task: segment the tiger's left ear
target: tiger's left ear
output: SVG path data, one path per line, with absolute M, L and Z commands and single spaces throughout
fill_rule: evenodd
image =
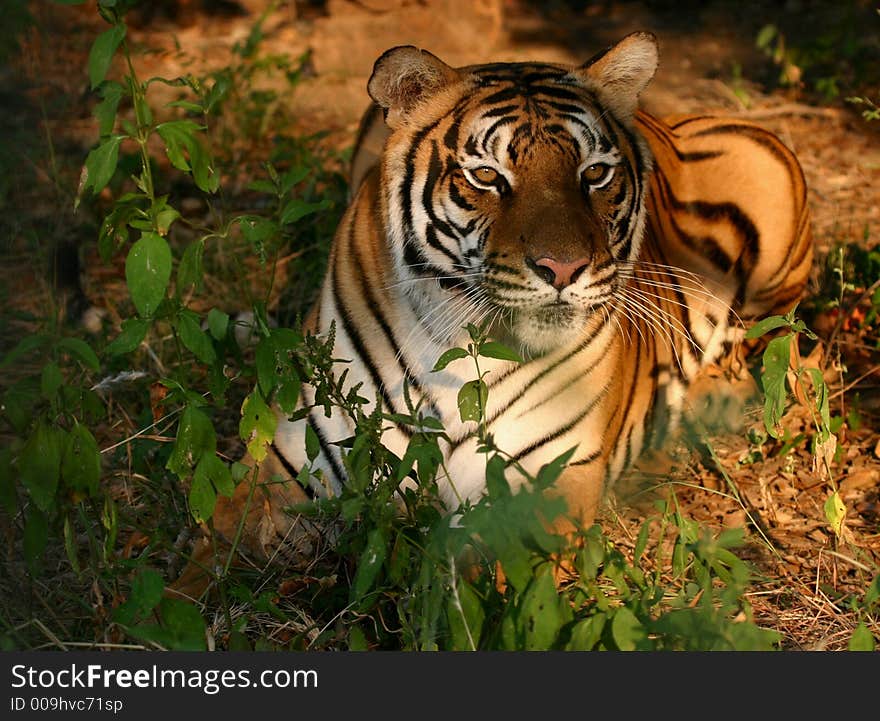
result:
M 627 36 L 615 45 L 596 56 L 582 66 L 570 72 L 599 96 L 600 100 L 622 118 L 627 119 L 634 115 L 640 94 L 647 86 L 657 70 L 659 57 L 657 40 L 654 34 L 647 32 L 636 32 Z
M 398 46 L 387 51 L 376 60 L 367 88 L 372 99 L 385 110 L 386 122 L 393 129 L 417 106 L 444 88 L 460 79 L 458 72 L 427 51 L 411 46 Z

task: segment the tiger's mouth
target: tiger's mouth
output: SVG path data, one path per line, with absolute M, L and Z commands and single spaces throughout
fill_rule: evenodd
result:
M 559 300 L 541 305 L 531 311 L 531 315 L 534 322 L 540 325 L 564 327 L 571 324 L 578 310 L 572 304 Z
M 522 349 L 527 351 L 527 355 L 534 357 L 541 356 L 577 341 L 582 335 L 587 324 L 589 313 L 583 309 L 571 303 L 557 300 L 549 303 L 528 307 L 520 307 L 514 312 L 510 326 L 513 335 Z

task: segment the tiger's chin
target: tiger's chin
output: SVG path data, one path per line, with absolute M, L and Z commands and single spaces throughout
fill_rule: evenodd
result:
M 587 322 L 588 315 L 586 311 L 569 304 L 551 304 L 529 309 L 520 309 L 513 320 L 512 327 L 513 334 L 524 350 L 533 357 L 543 355 L 577 342 L 583 335 Z

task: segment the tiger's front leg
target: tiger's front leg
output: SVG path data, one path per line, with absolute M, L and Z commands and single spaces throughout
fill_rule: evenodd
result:
M 251 467 L 251 472 L 238 484 L 232 497 L 219 496 L 210 524 L 203 524 L 204 537 L 195 544 L 191 558 L 181 575 L 170 587 L 174 593 L 197 599 L 207 590 L 213 577 L 231 565 L 262 568 L 271 564 L 282 567 L 284 562 L 290 567 L 300 569 L 312 562 L 325 539 L 326 529 L 312 519 L 296 512 L 295 506 L 311 501 L 297 480 L 291 478 L 274 449 L 270 447 L 266 459 L 258 463 L 249 455 L 245 455 L 241 462 Z
M 567 508 L 566 513 L 554 520 L 551 525 L 553 530 L 559 534 L 569 536 L 576 532 L 578 528 L 586 528 L 594 523 L 604 492 L 604 463 L 598 461 L 584 466 L 568 466 L 563 472 L 549 492 L 553 495 L 561 497 L 566 501 Z

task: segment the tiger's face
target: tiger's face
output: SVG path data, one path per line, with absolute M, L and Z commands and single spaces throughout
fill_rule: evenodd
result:
M 657 65 L 654 39 L 641 35 L 629 49 L 626 40 L 587 66 L 575 69 L 546 64 L 495 64 L 453 70 L 425 52 L 400 47 L 381 57 L 370 83 L 371 94 L 385 109 L 391 132 L 383 162 L 384 199 L 396 283 L 415 305 L 424 324 L 439 342 L 449 342 L 465 323 L 491 322 L 494 334 L 514 342 L 526 355 L 538 355 L 578 341 L 588 331 L 591 320 L 613 312 L 620 269 L 635 260 L 644 226 L 644 190 L 650 163 L 647 150 L 630 124 L 638 94 Z

